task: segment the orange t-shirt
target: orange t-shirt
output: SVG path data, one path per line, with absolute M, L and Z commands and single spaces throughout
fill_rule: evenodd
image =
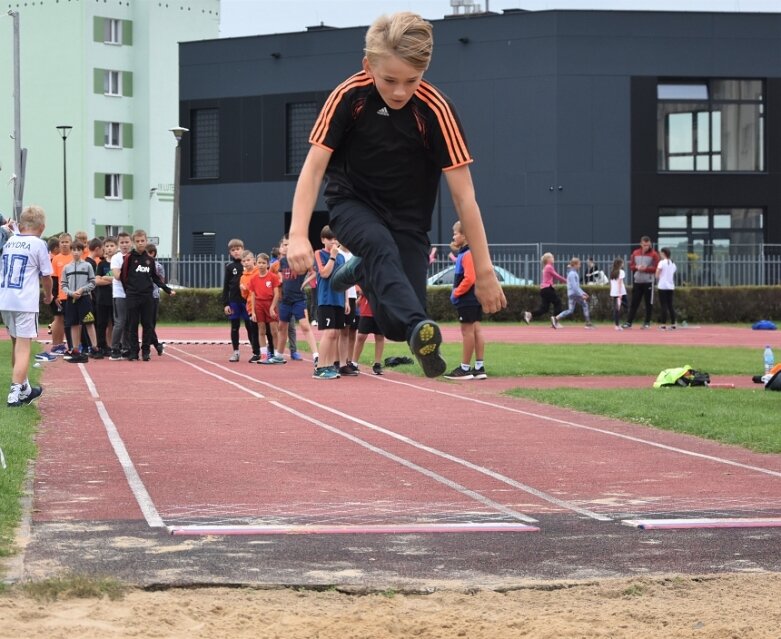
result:
M 57 278 L 59 283 L 59 289 L 57 297 L 58 302 L 66 300 L 67 296 L 63 290 L 62 283 L 62 272 L 64 267 L 73 261 L 73 257 L 72 252 L 68 254 L 59 254 L 52 256 L 51 260 L 52 268 L 52 276 Z
M 240 281 L 240 291 L 243 298 L 247 301 L 246 306 L 249 313 L 253 311 L 250 307 L 249 294 L 249 282 L 258 272 L 257 266 L 255 266 L 249 271 L 244 271 L 241 276 Z

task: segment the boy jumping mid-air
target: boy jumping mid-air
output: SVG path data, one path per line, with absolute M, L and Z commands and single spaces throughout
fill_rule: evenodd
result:
M 309 225 L 324 176 L 327 180 L 325 195 L 330 214 L 330 224 L 336 236 L 357 256 L 332 275 L 331 287 L 342 291 L 359 282 L 375 314 L 375 319 L 384 336 L 395 341 L 407 341 L 427 377 L 443 375 L 447 365 L 440 355 L 441 331 L 426 312 L 426 277 L 429 260 L 429 232 L 440 176 L 444 172 L 457 213 L 471 244 L 476 272 L 475 293 L 486 314 L 505 308 L 507 301 L 495 276 L 468 165 L 473 161 L 454 108 L 447 97 L 422 78 L 431 60 L 433 45 L 432 26 L 415 13 L 403 12 L 378 18 L 366 33 L 363 69 L 340 84 L 325 103 L 310 136 L 311 146 L 299 177 L 293 201 L 288 259 L 295 272 L 304 273 L 313 264 L 313 251 L 308 239 Z

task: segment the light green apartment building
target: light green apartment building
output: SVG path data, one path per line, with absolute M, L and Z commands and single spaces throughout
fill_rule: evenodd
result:
M 176 142 L 169 129 L 178 125 L 178 42 L 217 38 L 219 33 L 219 0 L 30 0 L 8 3 L 0 18 L 0 212 L 10 218 L 13 208 L 14 139 L 13 88 L 13 21 L 7 10 L 18 11 L 20 24 L 21 116 L 21 146 L 28 149 L 23 204 L 41 204 L 47 212 L 47 235 L 64 229 L 63 141 L 57 125 L 73 126 L 65 144 L 67 176 L 67 231 L 87 230 L 90 237 L 141 228 L 159 239 L 161 255 L 169 255 L 172 237 L 173 190 Z

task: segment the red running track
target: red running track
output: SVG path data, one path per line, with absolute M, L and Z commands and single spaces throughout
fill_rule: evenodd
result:
M 228 364 L 226 346 L 170 345 L 166 354 L 149 362 L 99 361 L 77 366 L 60 361 L 47 365 L 35 481 L 35 521 L 90 520 L 144 520 L 153 526 L 216 525 L 293 525 L 352 526 L 510 522 L 539 525 L 544 535 L 546 517 L 553 514 L 604 521 L 686 512 L 698 517 L 719 512 L 742 517 L 781 515 L 781 459 L 693 438 L 500 396 L 506 380 L 463 384 L 406 377 L 391 371 L 381 377 L 366 375 L 329 382 L 311 379 L 311 363 L 297 362 L 274 366 Z M 531 336 L 541 328 L 505 329 Z M 576 331 L 568 329 L 550 332 L 556 337 Z M 606 330 L 587 331 L 590 340 Z M 735 336 L 740 329 L 727 329 L 722 334 Z

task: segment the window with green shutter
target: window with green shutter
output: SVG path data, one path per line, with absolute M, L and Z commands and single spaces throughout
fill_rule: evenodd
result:
M 122 148 L 133 149 L 133 123 L 122 123 Z
M 93 19 L 93 41 L 98 42 L 104 42 L 104 18 L 96 16 Z
M 128 71 L 121 72 L 122 87 L 122 91 L 121 95 L 128 97 L 132 97 L 133 93 L 133 76 L 132 72 Z
M 132 21 L 126 20 L 122 20 L 122 44 L 128 46 L 132 46 L 133 42 L 133 32 Z

